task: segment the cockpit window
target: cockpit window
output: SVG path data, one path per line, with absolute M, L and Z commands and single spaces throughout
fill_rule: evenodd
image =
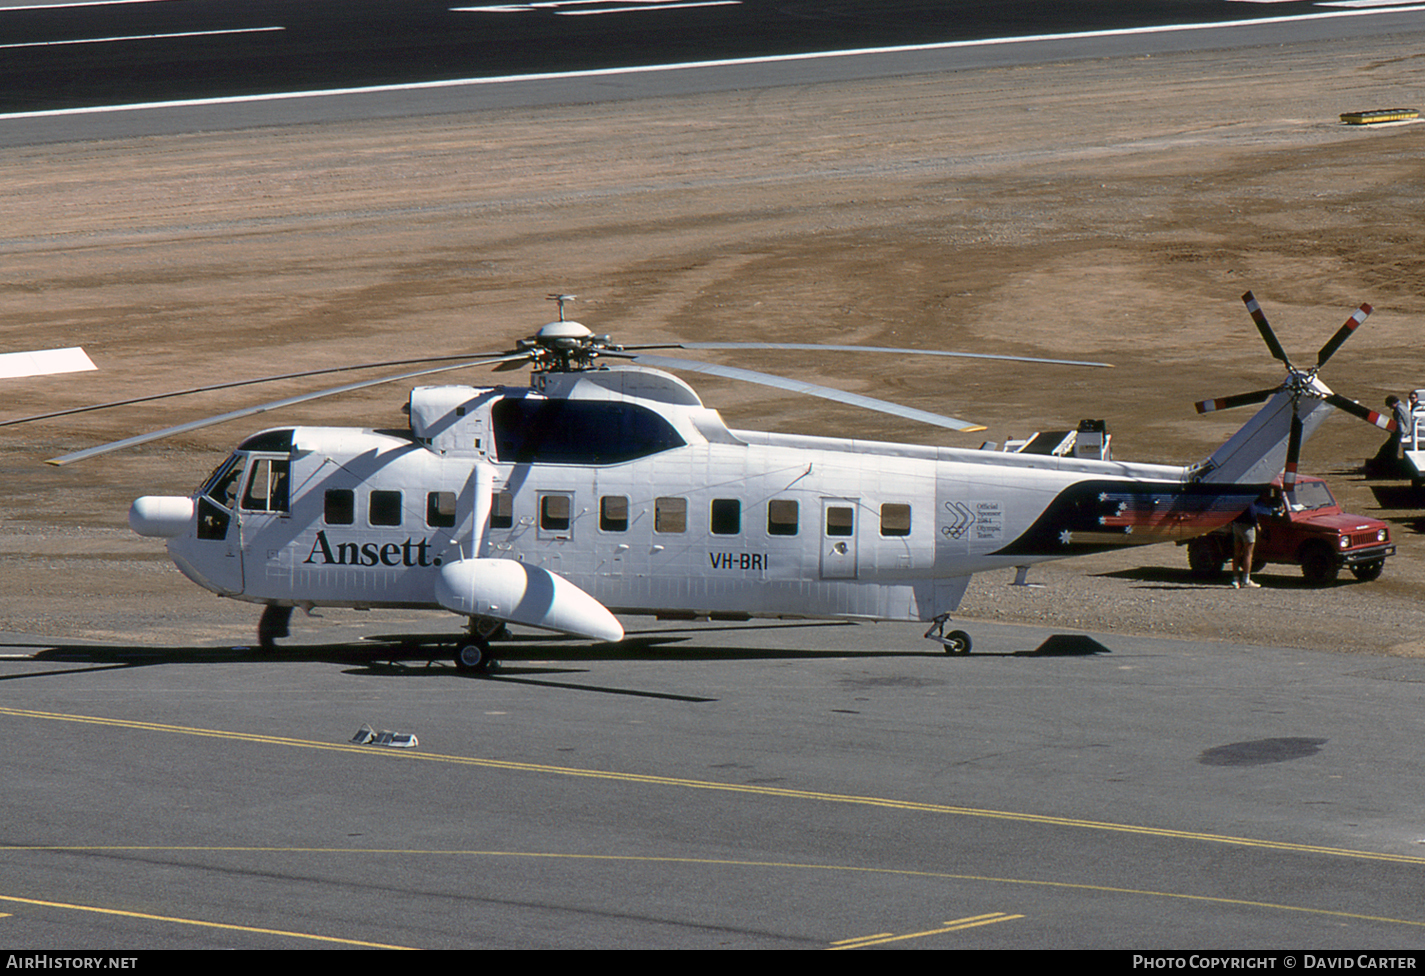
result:
M 225 460 L 212 474 L 198 493 L 207 497 L 230 510 L 234 507 L 237 495 L 237 485 L 242 473 L 245 456 L 235 453 Z
M 683 446 L 685 442 L 665 419 L 642 405 L 613 401 L 561 400 L 513 397 L 500 399 L 492 408 L 497 454 L 502 463 L 616 464 Z
M 238 451 L 257 451 L 279 453 L 290 453 L 292 449 L 294 430 L 290 429 L 281 429 L 262 432 L 247 439 L 239 446 Z
M 259 458 L 253 462 L 242 504 L 243 508 L 250 511 L 287 512 L 289 507 L 289 497 L 288 482 L 290 463 L 287 459 L 277 459 Z

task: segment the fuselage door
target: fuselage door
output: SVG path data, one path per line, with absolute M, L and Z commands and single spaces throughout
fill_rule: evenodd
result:
M 821 534 L 821 575 L 823 579 L 854 579 L 858 576 L 857 561 L 858 499 L 823 499 Z
M 250 461 L 238 505 L 239 530 L 242 539 L 244 584 L 250 580 L 256 585 L 258 580 L 252 574 L 271 579 L 291 576 L 291 565 L 281 565 L 290 555 L 285 546 L 285 537 L 280 531 L 272 532 L 277 521 L 288 517 L 290 510 L 290 461 L 288 457 L 268 457 L 256 456 Z
M 190 543 L 186 540 L 172 540 L 168 546 L 177 559 L 176 546 L 183 550 L 182 557 L 216 591 L 231 595 L 242 594 L 244 587 L 241 550 L 241 520 L 237 510 L 239 490 L 245 470 L 246 456 L 234 453 L 217 469 L 205 484 L 196 502 L 197 514 L 196 540 Z

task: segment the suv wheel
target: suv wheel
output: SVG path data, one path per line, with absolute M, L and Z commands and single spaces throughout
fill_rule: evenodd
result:
M 1196 578 L 1211 578 L 1221 573 L 1225 560 L 1222 547 L 1217 539 L 1207 536 L 1192 539 L 1187 544 L 1187 554 L 1190 570 Z
M 1340 568 L 1332 551 L 1324 543 L 1316 542 L 1307 545 L 1302 551 L 1300 561 L 1304 578 L 1313 586 L 1326 586 L 1335 582 Z

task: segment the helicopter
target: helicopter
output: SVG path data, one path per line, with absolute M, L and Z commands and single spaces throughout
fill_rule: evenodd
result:
M 1255 403 L 1265 404 L 1205 460 L 1184 466 L 733 429 L 673 369 L 735 378 L 879 410 L 952 430 L 984 430 L 969 422 L 771 374 L 661 354 L 666 350 L 771 348 L 937 355 L 1104 367 L 1102 363 L 910 349 L 758 343 L 619 344 L 564 316 L 569 295 L 555 295 L 560 317 L 506 351 L 391 364 L 443 363 L 247 408 L 54 458 L 61 465 L 162 437 L 358 388 L 473 367 L 532 368 L 528 386 L 417 385 L 409 392 L 407 430 L 305 426 L 276 427 L 247 436 L 190 495 L 144 496 L 132 502 L 128 522 L 139 535 L 165 539 L 170 558 L 188 579 L 221 596 L 263 605 L 257 639 L 268 650 L 287 635 L 294 608 L 418 608 L 448 611 L 468 620 L 453 659 L 459 669 L 483 673 L 496 663 L 492 643 L 516 624 L 602 642 L 624 639 L 620 616 L 730 620 L 793 618 L 928 621 L 926 636 L 954 654 L 970 653 L 972 642 L 965 630 L 944 631 L 974 574 L 1143 544 L 1180 541 L 1224 527 L 1245 511 L 1284 467 L 1294 473 L 1303 443 L 1335 407 L 1389 430 L 1393 422 L 1329 390 L 1316 374 L 1371 310 L 1364 304 L 1320 351 L 1311 369 L 1293 367 L 1250 292 L 1243 297 L 1270 351 L 1288 369 L 1285 381 L 1272 388 L 1197 405 L 1200 412 Z

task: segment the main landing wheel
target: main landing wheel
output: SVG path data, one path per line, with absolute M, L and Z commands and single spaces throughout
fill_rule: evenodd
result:
M 494 665 L 494 659 L 488 641 L 476 637 L 469 643 L 463 644 L 457 649 L 454 659 L 456 667 L 462 671 L 473 673 L 488 673 Z

